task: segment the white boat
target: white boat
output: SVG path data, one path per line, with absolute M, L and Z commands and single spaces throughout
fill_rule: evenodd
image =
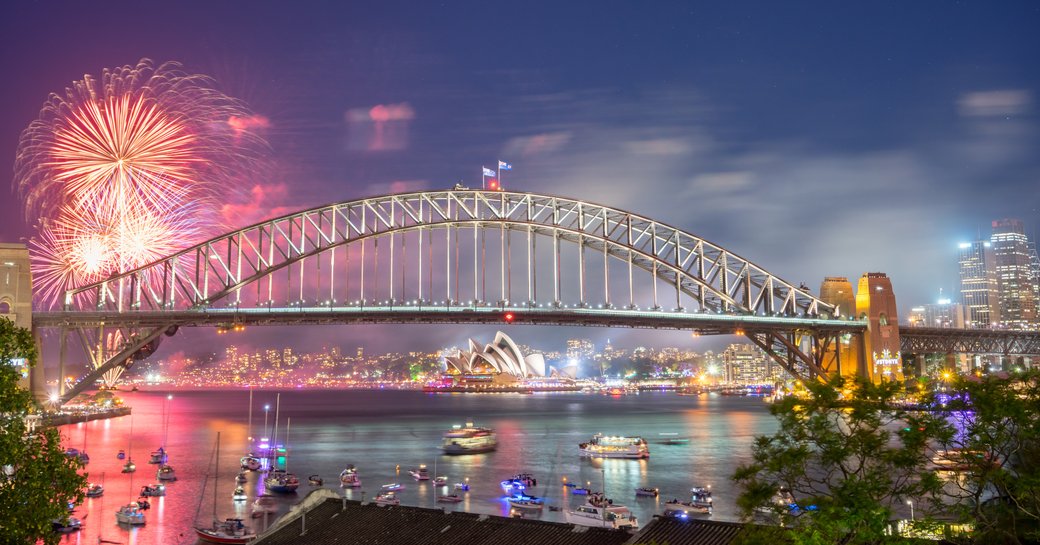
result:
M 436 498 L 438 502 L 457 503 L 464 501 L 464 499 L 462 496 L 453 493 L 453 494 L 440 495 Z
M 438 476 L 434 478 L 432 482 L 434 486 L 448 486 L 448 478 L 445 476 Z
M 532 474 L 526 473 L 521 473 L 512 476 L 508 479 L 501 481 L 500 485 L 506 494 L 513 495 L 520 493 L 529 488 L 535 487 L 537 485 L 537 481 Z
M 579 444 L 580 450 L 580 455 L 585 457 L 602 458 L 643 459 L 649 458 L 650 454 L 647 442 L 641 437 L 607 436 L 596 434 L 590 441 Z
M 429 473 L 425 464 L 421 464 L 418 469 L 409 470 L 409 474 L 417 481 L 430 480 Z
M 162 464 L 157 471 L 156 478 L 162 481 L 176 481 L 177 479 L 176 474 L 173 467 L 168 465 Z
M 469 491 L 470 487 L 468 483 L 463 482 L 459 482 L 454 484 L 453 488 L 457 491 Z
M 247 498 L 247 494 L 243 486 L 238 486 L 233 492 L 232 497 L 233 501 L 245 501 Z
M 544 501 L 540 498 L 529 496 L 519 495 L 517 496 L 513 496 L 507 499 L 508 504 L 513 508 L 523 510 L 542 510 L 544 506 Z
M 649 487 L 640 487 L 635 489 L 635 495 L 645 497 L 656 497 L 659 495 L 659 491 L 657 488 Z
M 350 464 L 341 473 L 339 477 L 340 478 L 341 486 L 345 488 L 357 488 L 362 485 L 361 480 L 354 465 Z
M 146 485 L 141 488 L 140 496 L 145 497 L 158 497 L 166 495 L 166 489 L 164 484 L 158 483 L 159 484 Z
M 456 425 L 449 431 L 444 434 L 443 438 L 442 449 L 445 454 L 453 455 L 476 454 L 494 451 L 497 447 L 497 439 L 494 431 L 490 428 L 478 427 L 468 421 L 464 426 Z
M 253 503 L 251 513 L 253 517 L 258 517 L 262 516 L 266 513 L 276 513 L 278 509 L 277 503 L 274 497 L 268 494 L 261 494 Z
M 382 485 L 381 490 L 384 492 L 394 492 L 399 491 L 404 489 L 403 485 L 399 483 L 391 483 L 389 484 Z
M 244 544 L 256 539 L 257 534 L 253 532 L 245 525 L 241 519 L 234 518 L 230 518 L 223 521 L 214 521 L 212 527 L 208 528 L 196 527 L 196 534 L 200 541 L 211 543 L 224 544 Z
M 622 505 L 617 505 L 600 493 L 590 494 L 586 502 L 575 509 L 566 512 L 566 518 L 569 523 L 587 526 L 634 530 L 638 529 L 638 521 L 628 508 Z
M 713 505 L 711 492 L 709 487 L 704 487 L 696 486 L 691 489 L 691 501 L 681 501 L 677 499 L 665 503 L 664 510 L 664 514 L 668 516 L 674 516 L 685 517 L 692 514 L 712 514 L 713 510 Z
M 85 492 L 86 497 L 94 498 L 95 497 L 101 497 L 104 493 L 104 489 L 103 485 L 99 484 L 90 483 L 87 488 Z
M 142 525 L 146 524 L 144 512 L 140 508 L 139 504 L 135 502 L 131 502 L 116 511 L 116 517 L 117 523 L 131 525 L 131 526 Z
M 400 499 L 392 492 L 388 492 L 386 493 L 382 493 L 377 495 L 374 501 L 377 505 L 391 505 L 395 506 L 400 505 Z
M 168 460 L 168 456 L 164 448 L 160 447 L 159 449 L 150 453 L 149 464 L 165 464 Z
M 240 464 L 242 469 L 246 469 L 252 471 L 257 471 L 261 469 L 262 465 L 260 458 L 259 458 L 251 454 L 250 455 L 244 456 L 240 459 Z

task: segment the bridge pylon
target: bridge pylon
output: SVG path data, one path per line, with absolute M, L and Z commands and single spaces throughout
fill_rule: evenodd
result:
M 0 319 L 11 319 L 17 326 L 33 330 L 32 295 L 32 278 L 29 253 L 26 245 L 18 243 L 0 243 Z M 42 400 L 47 398 L 43 365 L 41 360 L 34 369 L 24 368 L 19 385 L 24 388 L 31 389 L 36 398 Z

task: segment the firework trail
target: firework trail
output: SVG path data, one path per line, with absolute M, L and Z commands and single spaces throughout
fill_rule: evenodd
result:
M 51 94 L 38 116 L 21 135 L 15 163 L 15 187 L 24 200 L 26 217 L 38 225 L 38 234 L 30 243 L 39 302 L 47 307 L 60 302 L 64 290 L 136 268 L 216 234 L 221 228 L 220 206 L 232 199 L 245 175 L 253 168 L 267 147 L 260 137 L 236 121 L 251 115 L 244 104 L 216 90 L 209 77 L 185 74 L 175 62 L 154 66 L 147 58 L 136 65 L 104 70 L 99 80 L 88 74 L 65 90 L 64 95 Z

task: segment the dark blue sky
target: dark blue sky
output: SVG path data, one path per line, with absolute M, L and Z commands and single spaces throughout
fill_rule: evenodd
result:
M 587 198 L 650 215 L 732 249 L 792 282 L 817 286 L 824 275 L 858 276 L 869 269 L 891 274 L 903 311 L 956 287 L 955 245 L 998 217 L 1020 217 L 1036 230 L 1040 166 L 1037 108 L 1040 87 L 1040 4 L 1033 2 L 526 2 L 308 2 L 28 3 L 4 8 L 0 31 L 0 72 L 7 78 L 0 90 L 0 170 L 10 173 L 19 133 L 35 117 L 46 96 L 85 74 L 147 58 L 180 61 L 188 71 L 213 75 L 222 90 L 243 100 L 268 119 L 274 169 L 257 175 L 256 183 L 277 189 L 260 207 L 299 207 L 403 188 L 443 188 L 462 178 L 474 184 L 480 166 L 502 158 L 514 164 L 510 187 Z M 366 111 L 379 104 L 407 110 L 392 141 L 374 150 L 348 121 L 350 111 Z M 31 234 L 13 194 L 0 202 L 0 240 L 14 240 Z

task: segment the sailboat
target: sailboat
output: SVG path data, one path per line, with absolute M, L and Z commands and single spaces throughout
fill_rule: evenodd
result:
M 238 518 L 228 518 L 223 521 L 218 521 L 216 513 L 217 491 L 219 479 L 219 455 L 220 433 L 218 431 L 215 450 L 213 506 L 213 521 L 211 527 L 195 527 L 196 533 L 200 541 L 222 544 L 244 544 L 255 539 L 257 535 Z M 200 508 L 202 499 L 200 498 Z
M 253 399 L 253 393 L 252 386 L 249 387 L 249 405 L 247 431 L 247 439 L 249 446 L 249 450 L 247 454 L 240 458 L 240 462 L 241 468 L 245 470 L 256 471 L 260 470 L 262 466 L 262 462 L 253 449 L 254 441 L 252 434 L 252 421 Z M 266 434 L 266 429 L 264 433 Z
M 136 466 L 133 461 L 132 456 L 132 449 L 133 427 L 133 418 L 131 415 L 130 428 L 130 432 L 128 442 L 128 447 L 127 451 L 129 454 L 127 455 L 126 462 L 123 466 L 121 472 L 124 473 L 132 473 L 136 471 Z
M 139 504 L 133 501 L 131 495 L 131 501 L 127 504 L 122 506 L 116 512 L 116 519 L 118 524 L 125 524 L 133 526 L 142 525 L 146 524 L 145 515 Z M 123 473 L 130 473 L 130 486 L 131 494 L 134 489 L 133 482 L 133 475 L 135 468 L 132 461 L 128 459 L 127 465 L 123 468 Z M 133 418 L 131 415 L 130 438 L 130 445 L 132 448 L 133 422 Z M 133 467 L 127 472 L 127 466 Z
M 158 463 L 160 464 L 156 474 L 156 478 L 161 481 L 176 481 L 177 477 L 173 467 L 168 464 L 168 451 L 166 448 L 168 436 L 169 419 L 173 409 L 167 411 L 164 404 L 164 418 L 163 445 L 157 451 L 152 453 L 152 459 L 149 463 Z M 167 401 L 172 400 L 172 395 L 167 397 Z
M 268 475 L 264 480 L 264 485 L 267 490 L 275 493 L 288 494 L 294 493 L 299 486 L 299 480 L 297 476 L 287 471 L 289 455 L 288 448 L 286 448 L 285 462 L 282 469 L 277 469 L 278 457 L 274 459 L 275 468 L 270 471 Z M 288 437 L 291 424 L 291 419 L 287 419 L 286 436 L 286 445 L 288 445 Z

